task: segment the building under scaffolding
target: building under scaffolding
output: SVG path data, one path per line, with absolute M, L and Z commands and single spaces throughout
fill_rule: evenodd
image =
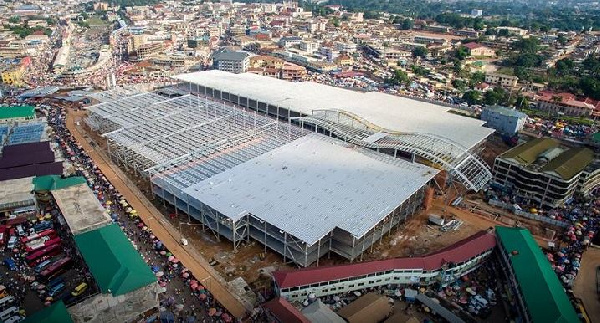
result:
M 483 121 L 457 115 L 449 112 L 450 108 L 434 104 L 376 92 L 358 92 L 311 82 L 294 83 L 249 73 L 235 74 L 219 71 L 207 71 L 179 75 L 174 78 L 182 82 L 178 87 L 183 91 L 228 102 L 257 111 L 261 114 L 299 125 L 303 128 L 308 128 L 360 146 L 414 161 L 417 159 L 446 170 L 448 174 L 461 183 L 469 190 L 479 191 L 489 182 L 492 176 L 488 167 L 477 155 L 477 151 L 486 137 L 493 133 L 493 129 L 482 127 Z
M 437 174 L 437 170 L 363 148 L 319 134 L 312 134 L 289 122 L 285 123 L 263 115 L 251 109 L 213 101 L 190 94 L 171 98 L 152 92 L 91 106 L 88 124 L 107 138 L 109 153 L 116 162 L 150 179 L 154 194 L 201 222 L 204 228 L 232 241 L 234 249 L 251 238 L 282 254 L 286 261 L 292 261 L 302 266 L 308 266 L 330 250 L 353 261 L 421 205 L 425 186 Z

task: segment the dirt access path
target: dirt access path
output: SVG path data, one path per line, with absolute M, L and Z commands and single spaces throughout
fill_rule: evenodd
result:
M 196 279 L 201 282 L 224 307 L 234 316 L 240 318 L 244 317 L 247 312 L 251 310 L 251 305 L 246 305 L 227 289 L 227 284 L 221 277 L 208 263 L 191 244 L 183 247 L 179 242 L 182 236 L 147 199 L 139 189 L 129 180 L 125 174 L 102 153 L 97 151 L 90 143 L 91 140 L 77 124 L 84 121 L 81 119 L 85 116 L 85 112 L 68 109 L 66 124 L 68 128 L 89 156 L 93 159 L 97 166 L 111 183 L 127 200 L 132 207 L 137 210 L 143 221 L 174 255 L 191 271 Z
M 596 271 L 598 266 L 600 266 L 600 249 L 595 247 L 591 247 L 584 252 L 581 263 L 581 268 L 575 281 L 574 292 L 577 297 L 581 298 L 583 302 L 591 322 L 600 323 L 600 301 L 597 292 Z

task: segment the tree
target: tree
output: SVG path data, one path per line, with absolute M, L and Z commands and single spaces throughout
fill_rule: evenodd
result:
M 559 34 L 557 38 L 557 40 L 560 44 L 564 46 L 568 41 L 568 40 L 564 34 Z
M 527 38 L 521 38 L 519 41 L 515 42 L 514 48 L 522 53 L 526 53 L 533 54 L 537 53 L 539 50 L 539 46 L 540 42 L 538 38 L 534 37 L 531 37 Z
M 463 92 L 467 87 L 467 82 L 463 80 L 459 79 L 456 79 L 452 80 L 452 86 L 458 90 L 458 91 Z
M 472 90 L 464 93 L 462 97 L 462 100 L 466 102 L 470 105 L 478 104 L 481 100 L 481 93 L 477 91 Z
M 482 72 L 476 72 L 472 74 L 471 73 L 470 82 L 470 86 L 474 86 L 483 82 L 484 82 L 485 78 L 485 74 Z
M 505 90 L 500 87 L 494 87 L 491 91 L 487 91 L 484 95 L 483 102 L 488 105 L 492 105 L 501 104 L 505 102 L 507 98 L 507 94 Z
M 461 61 L 465 59 L 465 58 L 469 56 L 469 52 L 467 48 L 464 46 L 460 46 L 460 47 L 456 49 L 455 54 L 456 58 Z
M 530 107 L 529 106 L 529 100 L 525 97 L 520 95 L 517 97 L 516 104 L 517 107 L 522 109 Z
M 483 30 L 485 26 L 483 19 L 479 18 L 475 18 L 473 22 L 473 29 L 478 30 Z
M 428 53 L 428 49 L 426 47 L 422 46 L 418 46 L 414 48 L 412 52 L 413 57 L 426 57 Z
M 8 21 L 12 24 L 16 24 L 20 22 L 20 17 L 18 16 L 14 16 L 10 17 Z
M 565 75 L 570 74 L 570 73 L 573 69 L 575 65 L 573 61 L 574 60 L 572 60 L 568 58 L 563 58 L 565 59 L 558 60 L 555 65 L 555 67 L 557 74 L 561 75 Z
M 400 29 L 405 30 L 409 30 L 413 28 L 414 24 L 413 20 L 407 18 L 403 20 L 401 24 Z
M 392 77 L 386 80 L 386 83 L 393 85 L 409 85 L 410 83 L 410 79 L 407 73 L 401 70 L 394 70 L 394 73 Z

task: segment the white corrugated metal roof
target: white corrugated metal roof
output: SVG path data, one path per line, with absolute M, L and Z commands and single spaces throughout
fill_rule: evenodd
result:
M 178 75 L 174 77 L 179 80 L 217 89 L 282 107 L 306 114 L 311 114 L 313 110 L 324 109 L 340 109 L 354 114 L 374 124 L 391 131 L 398 132 L 432 133 L 452 140 L 468 148 L 472 147 L 493 133 L 493 129 L 483 127 L 484 121 L 461 116 L 448 112 L 450 108 L 434 104 L 377 92 L 358 92 L 311 82 L 290 82 L 270 77 L 248 73 L 236 74 L 215 70 Z
M 355 148 L 338 140 L 313 133 L 189 187 L 184 192 L 235 221 L 244 215 L 250 213 L 310 244 L 314 243 L 336 227 L 347 231 L 357 237 L 361 237 L 434 176 L 438 171 L 423 165 L 415 164 L 360 148 Z

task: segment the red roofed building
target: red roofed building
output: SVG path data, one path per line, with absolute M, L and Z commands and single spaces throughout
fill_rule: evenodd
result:
M 470 42 L 463 45 L 463 46 L 468 49 L 469 53 L 471 56 L 480 57 L 495 57 L 496 55 L 495 51 L 493 49 L 475 42 Z
M 289 303 L 286 299 L 282 298 L 276 298 L 262 305 L 267 311 L 267 319 L 274 319 L 278 322 L 285 323 L 311 323 L 301 312 Z
M 598 102 L 589 98 L 586 98 L 582 100 L 578 100 L 574 94 L 564 92 L 556 93 L 548 91 L 540 92 L 537 98 L 538 102 L 538 109 L 558 115 L 563 115 L 583 117 L 588 117 L 593 114 L 594 110 L 598 108 L 599 104 Z
M 291 301 L 303 301 L 309 293 L 313 293 L 318 297 L 392 284 L 409 285 L 415 284 L 428 285 L 437 281 L 443 284 L 453 281 L 477 268 L 477 266 L 489 256 L 496 245 L 495 234 L 482 231 L 474 235 L 442 250 L 423 257 L 399 258 L 343 265 L 307 268 L 290 271 L 275 271 L 273 275 L 279 295 Z

